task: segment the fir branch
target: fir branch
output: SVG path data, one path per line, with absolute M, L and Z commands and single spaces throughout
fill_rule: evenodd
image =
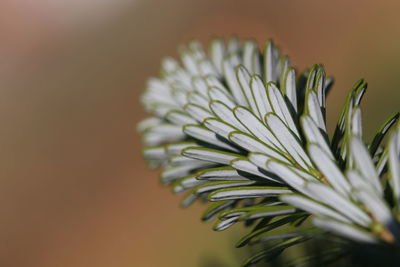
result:
M 225 42 L 217 38 L 211 42 L 208 55 L 198 42 L 194 42 L 180 49 L 181 63 L 168 57 L 162 62 L 161 78 L 151 78 L 142 99 L 143 105 L 153 116 L 141 122 L 138 128 L 142 133 L 145 146 L 144 156 L 152 166 L 161 166 L 164 170 L 161 175 L 162 182 L 171 185 L 175 193 L 189 192 L 182 205 L 187 206 L 197 199 L 204 199 L 215 203 L 203 214 L 203 220 L 209 221 L 217 217 L 214 230 L 223 230 L 240 221 L 250 224 L 255 221 L 259 222 L 252 232 L 237 244 L 241 246 L 255 241 L 280 240 L 276 245 L 255 255 L 246 262 L 246 266 L 279 253 L 288 247 L 315 238 L 321 238 L 329 232 L 339 237 L 338 242 L 349 242 L 396 246 L 400 243 L 400 128 L 397 114 L 390 118 L 379 130 L 370 144 L 364 144 L 360 104 L 367 87 L 363 80 L 358 81 L 351 90 L 339 118 L 333 137 L 329 138 L 326 128 L 326 97 L 334 80 L 326 76 L 323 66 L 317 64 L 296 79 L 296 71 L 291 65 L 288 57 L 280 55 L 280 51 L 271 40 L 267 42 L 262 53 L 254 41 L 241 41 L 233 38 Z M 317 228 L 305 226 L 303 222 L 309 218 Z M 276 235 L 273 230 L 287 225 L 283 233 Z M 390 131 L 390 139 L 386 146 L 381 142 Z

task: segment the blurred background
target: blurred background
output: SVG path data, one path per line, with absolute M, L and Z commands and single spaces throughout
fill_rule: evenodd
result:
M 212 259 L 221 266 L 237 266 L 245 252 L 234 248 L 233 244 L 244 230 L 237 227 L 221 233 L 212 232 L 211 225 L 200 223 L 201 204 L 184 211 L 179 208 L 179 198 L 160 185 L 157 172 L 149 171 L 140 155 L 141 143 L 134 125 L 146 116 L 139 102 L 147 78 L 158 74 L 160 61 L 163 56 L 176 54 L 177 45 L 196 38 L 205 44 L 213 36 L 227 37 L 235 34 L 242 38 L 255 38 L 261 45 L 271 37 L 301 70 L 315 63 L 324 63 L 328 73 L 336 78 L 336 84 L 329 98 L 328 112 L 331 130 L 348 90 L 357 79 L 364 78 L 370 83 L 364 104 L 364 125 L 368 130 L 367 141 L 386 117 L 399 110 L 400 84 L 399 76 L 400 54 L 400 1 L 327 1 L 287 0 L 283 1 L 181 0 L 0 0 L 0 267 L 65 267 L 202 266 Z

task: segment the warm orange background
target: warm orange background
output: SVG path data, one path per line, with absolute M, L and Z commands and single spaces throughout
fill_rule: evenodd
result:
M 187 210 L 178 209 L 179 198 L 158 183 L 157 173 L 148 170 L 140 155 L 140 140 L 135 130 L 136 123 L 145 116 L 138 99 L 144 88 L 147 77 L 158 74 L 160 58 L 166 55 L 176 55 L 176 47 L 181 43 L 196 38 L 204 42 L 213 36 L 228 36 L 234 33 L 241 37 L 253 37 L 262 43 L 271 36 L 292 59 L 293 64 L 301 68 L 316 63 L 324 63 L 328 73 L 334 75 L 337 81 L 329 101 L 329 120 L 334 121 L 345 97 L 346 92 L 357 79 L 363 77 L 370 83 L 370 89 L 365 99 L 364 124 L 367 129 L 373 130 L 389 115 L 399 110 L 400 20 L 398 13 L 400 1 L 315 1 L 287 0 L 283 1 L 153 0 L 103 0 L 110 5 L 99 6 L 95 0 L 81 7 L 78 0 L 63 7 L 63 0 L 55 1 L 0 0 L 0 238 L 0 267 L 70 267 L 199 266 L 213 257 L 224 266 L 235 266 L 245 252 L 233 248 L 233 242 L 239 237 L 235 230 L 218 233 L 213 232 L 208 225 L 200 223 L 199 217 L 204 207 L 198 205 Z M 49 6 L 49 2 L 61 3 Z

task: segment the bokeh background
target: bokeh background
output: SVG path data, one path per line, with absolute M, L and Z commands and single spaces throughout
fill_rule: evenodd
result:
M 149 171 L 140 154 L 140 139 L 135 129 L 136 123 L 146 116 L 138 102 L 148 77 L 158 74 L 160 61 L 163 56 L 176 54 L 177 45 L 197 38 L 205 44 L 213 36 L 227 37 L 233 34 L 243 38 L 255 38 L 261 45 L 271 37 L 301 70 L 315 63 L 324 63 L 328 73 L 337 79 L 329 100 L 328 112 L 331 130 L 348 90 L 357 79 L 365 78 L 370 84 L 364 103 L 364 125 L 369 133 L 365 139 L 370 139 L 374 130 L 387 116 L 399 110 L 400 88 L 400 30 L 399 1 L 319 1 L 297 0 L 272 1 L 194 0 L 0 0 L 0 266 L 9 267 L 158 267 L 201 266 L 212 260 L 219 266 L 236 266 L 246 253 L 233 247 L 233 243 L 244 230 L 238 227 L 221 233 L 212 232 L 209 225 L 200 223 L 201 204 L 184 211 L 179 208 L 179 198 L 159 184 L 157 172 Z

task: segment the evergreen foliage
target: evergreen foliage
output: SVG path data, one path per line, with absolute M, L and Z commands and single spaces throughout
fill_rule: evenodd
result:
M 271 261 L 287 248 L 310 241 L 330 241 L 318 250 L 306 250 L 304 257 L 298 257 L 293 261 L 283 260 L 279 266 L 298 266 L 312 261 L 325 264 L 338 261 L 345 255 L 353 258 L 352 263 L 365 262 L 359 251 L 372 251 L 367 258 L 377 255 L 387 259 L 395 257 L 400 241 L 400 128 L 397 114 L 387 120 L 369 143 L 364 143 L 360 103 L 368 85 L 363 79 L 356 82 L 350 91 L 338 120 L 333 136 L 329 137 L 326 128 L 326 98 L 333 84 L 333 79 L 326 76 L 323 65 L 317 65 L 299 74 L 291 65 L 288 56 L 280 56 L 280 51 L 271 40 L 267 42 L 262 53 L 254 41 L 242 41 L 232 38 L 225 42 L 219 38 L 211 41 L 207 54 L 197 41 L 180 48 L 181 63 L 168 57 L 162 63 L 161 78 L 151 78 L 141 101 L 152 116 L 138 124 L 145 145 L 144 156 L 153 167 L 162 167 L 161 182 L 172 187 L 175 193 L 187 193 L 181 205 L 186 207 L 198 199 L 212 203 L 201 217 L 205 221 L 214 221 L 214 230 L 221 231 L 238 222 L 243 222 L 253 229 L 237 243 L 237 247 L 253 244 L 263 244 L 265 248 L 248 259 L 243 265 L 250 266 L 262 260 Z

